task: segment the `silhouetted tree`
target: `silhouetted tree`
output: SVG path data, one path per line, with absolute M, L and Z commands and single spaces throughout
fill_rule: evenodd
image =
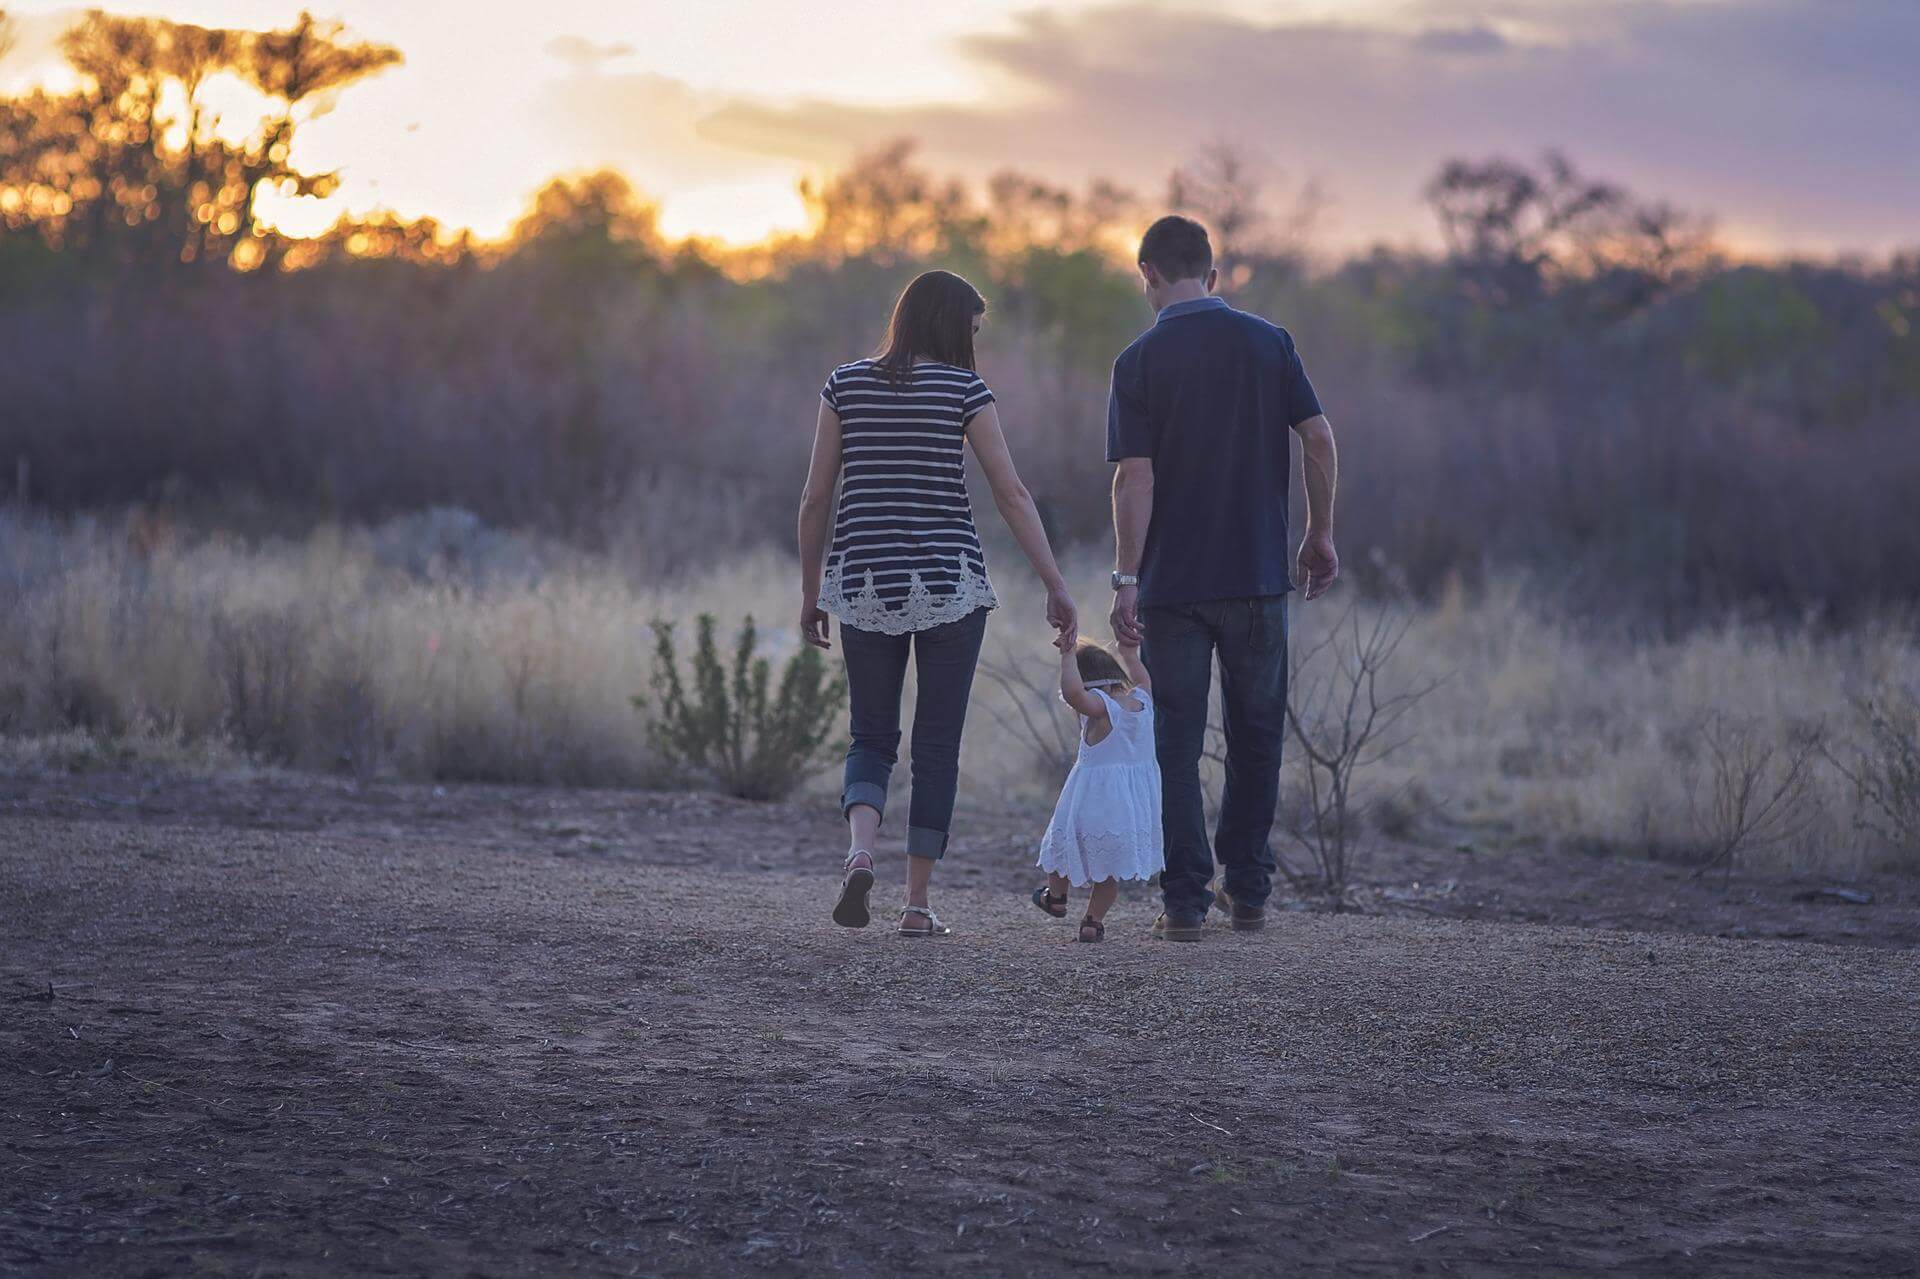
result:
M 1134 246 L 1126 242 L 1137 232 L 1128 222 L 1138 214 L 1138 200 L 1132 193 L 1104 179 L 1091 182 L 1082 196 L 1034 177 L 1009 170 L 995 174 L 987 183 L 987 249 L 997 257 L 1010 257 L 1038 247 L 1068 253 L 1081 251 L 1130 252 Z
M 1306 182 L 1284 203 L 1270 192 L 1271 177 L 1249 152 L 1231 143 L 1218 140 L 1203 147 L 1193 163 L 1176 168 L 1168 178 L 1167 201 L 1170 209 L 1193 216 L 1208 227 L 1225 289 L 1243 288 L 1250 282 L 1259 260 L 1297 268 L 1322 200 L 1317 184 Z
M 289 242 L 282 261 L 290 269 L 309 269 L 345 259 L 364 259 L 405 262 L 418 265 L 453 266 L 468 264 L 483 255 L 470 230 L 461 229 L 456 232 L 429 217 L 407 220 L 389 210 L 379 210 L 364 216 L 343 215 L 320 236 Z
M 657 224 L 658 208 L 642 200 L 624 176 L 612 170 L 601 170 L 576 177 L 552 179 L 533 196 L 528 208 L 513 226 L 510 239 L 520 244 L 582 242 L 627 244 L 654 249 L 662 243 Z
M 1217 142 L 1204 147 L 1194 165 L 1176 168 L 1168 179 L 1167 202 L 1176 211 L 1190 213 L 1207 225 L 1214 241 L 1217 259 L 1225 259 L 1240 247 L 1263 222 L 1265 214 L 1261 206 L 1261 184 L 1247 155 L 1229 144 Z
M 60 49 L 82 84 L 70 93 L 40 91 L 0 102 L 0 224 L 11 230 L 31 230 L 53 245 L 141 264 L 218 261 L 246 268 L 273 264 L 283 246 L 258 226 L 257 195 L 266 186 L 291 195 L 328 195 L 338 183 L 335 174 L 302 172 L 289 159 L 297 126 L 327 108 L 335 91 L 401 60 L 398 51 L 383 45 L 347 42 L 339 25 L 304 14 L 286 30 L 252 31 L 209 28 L 154 18 L 123 17 L 92 10 L 64 34 Z M 261 94 L 262 112 L 253 128 L 240 137 L 206 101 L 205 85 L 221 72 L 238 76 Z
M 1537 170 L 1501 158 L 1480 163 L 1450 160 L 1428 184 L 1425 196 L 1437 215 L 1450 258 L 1480 301 L 1498 305 L 1537 301 L 1553 284 L 1571 281 L 1598 282 L 1606 286 L 1591 298 L 1612 314 L 1631 312 L 1652 299 L 1686 267 L 1697 263 L 1707 251 L 1706 225 L 1663 203 L 1640 203 L 1622 186 L 1585 177 L 1559 152 L 1548 152 Z
M 812 225 L 806 245 L 810 255 L 833 261 L 862 256 L 882 263 L 925 259 L 963 245 L 971 246 L 980 239 L 985 226 L 965 185 L 956 179 L 940 181 L 910 163 L 915 143 L 904 139 L 857 157 L 847 169 L 823 182 L 804 180 L 799 188 Z

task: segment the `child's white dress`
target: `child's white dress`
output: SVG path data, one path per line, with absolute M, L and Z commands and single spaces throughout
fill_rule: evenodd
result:
M 1087 690 L 1105 702 L 1112 728 L 1095 746 L 1086 744 L 1087 717 L 1081 716 L 1080 748 L 1041 843 L 1037 865 L 1043 870 L 1065 876 L 1075 887 L 1111 878 L 1143 880 L 1163 869 L 1161 780 L 1155 754 L 1152 700 L 1144 690 L 1134 689 L 1130 695 L 1142 708 L 1130 711 L 1099 689 Z

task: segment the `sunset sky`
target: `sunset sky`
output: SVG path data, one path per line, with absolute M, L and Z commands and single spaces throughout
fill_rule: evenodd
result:
M 1069 0 L 968 0 L 963 4 L 902 4 L 897 0 L 537 0 L 307 0 L 319 15 L 342 17 L 358 35 L 400 46 L 407 64 L 356 87 L 300 137 L 299 162 L 344 171 L 344 188 L 327 206 L 274 210 L 288 230 L 317 230 L 340 210 L 383 206 L 500 234 L 545 177 L 611 164 L 662 206 L 665 229 L 744 241 L 803 222 L 794 182 L 895 136 L 917 137 L 930 167 L 977 179 L 1009 166 L 1076 186 L 1097 174 L 1157 196 L 1168 171 L 1205 141 L 1237 143 L 1283 184 L 1315 179 L 1327 198 L 1315 235 L 1327 247 L 1431 236 L 1418 190 L 1443 158 L 1565 150 L 1585 169 L 1712 215 L 1730 243 L 1754 250 L 1884 250 L 1920 242 L 1920 0 L 1168 0 L 1120 5 Z M 16 49 L 0 66 L 0 89 L 58 74 L 51 41 L 77 6 L 40 0 L 0 0 L 16 20 Z M 271 26 L 297 16 L 300 0 L 154 0 L 107 7 L 214 25 Z

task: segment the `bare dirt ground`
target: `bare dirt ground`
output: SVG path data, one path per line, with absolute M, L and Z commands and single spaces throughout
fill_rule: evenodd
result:
M 837 931 L 825 920 L 839 859 L 834 814 L 811 804 L 761 808 L 707 797 L 267 781 L 207 783 L 89 777 L 0 783 L 0 1270 L 70 1274 L 1025 1273 L 1421 1273 L 1920 1274 L 1919 904 L 1899 884 L 1874 884 L 1871 906 L 1819 895 L 1820 884 L 1735 878 L 1729 889 L 1646 864 L 1397 849 L 1376 864 L 1375 916 L 1280 913 L 1268 931 L 1177 948 L 1147 939 L 1148 896 L 1123 896 L 1105 946 L 1082 946 L 1025 902 L 1027 824 L 974 818 L 960 830 L 935 899 L 958 933 L 942 943 Z

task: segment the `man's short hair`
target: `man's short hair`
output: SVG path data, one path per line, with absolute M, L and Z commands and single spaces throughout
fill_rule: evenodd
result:
M 1153 267 L 1163 280 L 1171 281 L 1189 278 L 1204 278 L 1212 266 L 1213 256 L 1207 231 L 1198 221 L 1178 215 L 1168 215 L 1159 219 L 1149 227 L 1142 239 L 1139 252 L 1139 262 Z

